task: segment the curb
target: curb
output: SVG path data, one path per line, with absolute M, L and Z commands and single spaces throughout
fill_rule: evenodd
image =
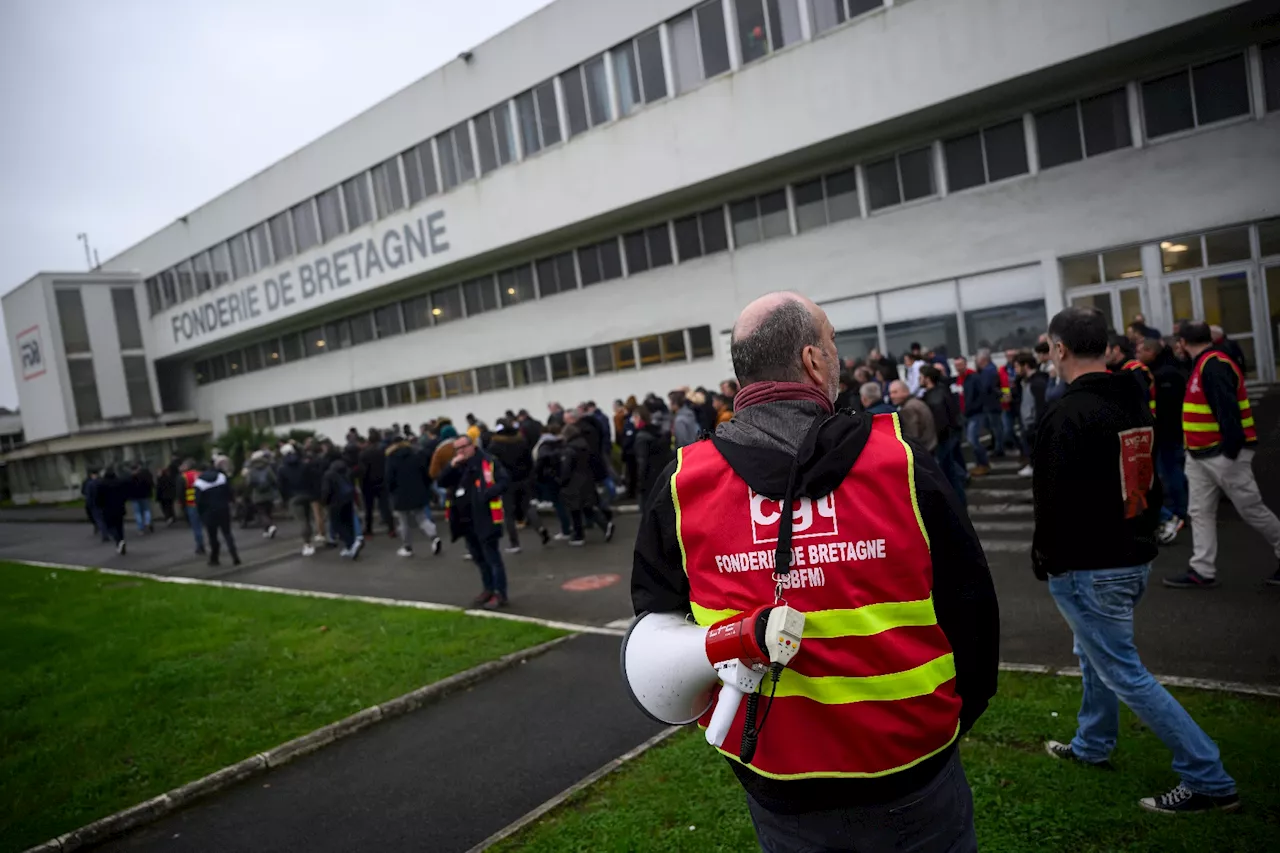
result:
M 199 799 L 266 772 L 351 735 L 378 722 L 401 716 L 538 656 L 571 639 L 573 635 L 568 635 L 500 657 L 356 713 L 152 798 L 28 849 L 25 853 L 67 853 L 101 843 L 110 838 L 152 822 Z
M 1162 685 L 1167 686 L 1215 691 L 1240 695 L 1256 696 L 1270 698 L 1280 698 L 1280 686 L 1223 681 L 1191 677 L 1171 676 L 1153 674 L 1153 678 Z M 1000 671 L 1040 674 L 1062 677 L 1080 678 L 1082 674 L 1078 666 L 1058 667 L 1050 665 L 1001 662 L 998 667 Z

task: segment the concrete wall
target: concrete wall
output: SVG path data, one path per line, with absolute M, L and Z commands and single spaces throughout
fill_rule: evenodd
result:
M 47 277 L 37 276 L 3 297 L 3 309 L 8 345 L 10 349 L 26 441 L 34 441 L 67 433 L 72 421 L 60 330 Z M 33 344 L 39 351 L 39 364 L 34 363 L 29 349 L 28 363 L 24 363 L 23 344 Z
M 110 287 L 104 286 L 79 287 L 88 326 L 90 344 L 93 355 L 93 366 L 103 419 L 128 418 L 131 414 Z

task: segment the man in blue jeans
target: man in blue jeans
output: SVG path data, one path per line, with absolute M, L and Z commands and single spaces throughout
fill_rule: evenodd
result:
M 981 441 L 981 433 L 984 428 L 991 432 L 993 440 L 993 451 L 1003 456 L 1003 435 L 1001 427 L 1001 392 L 999 374 L 991 360 L 990 350 L 982 349 L 977 352 L 975 363 L 976 371 L 964 379 L 963 390 L 967 438 L 973 450 L 976 464 L 970 473 L 974 476 L 984 476 L 990 472 L 989 456 Z
M 1152 372 L 1155 388 L 1155 466 L 1165 497 L 1157 533 L 1160 544 L 1171 544 L 1188 519 L 1189 490 L 1185 471 L 1185 454 L 1182 426 L 1182 405 L 1188 377 L 1168 347 L 1158 338 L 1147 338 L 1142 341 L 1137 350 L 1138 357 Z
M 1081 662 L 1083 695 L 1075 738 L 1068 744 L 1048 740 L 1045 747 L 1051 757 L 1092 765 L 1106 765 L 1119 735 L 1119 702 L 1124 701 L 1173 753 L 1173 768 L 1181 780 L 1171 791 L 1139 800 L 1144 809 L 1164 814 L 1239 809 L 1235 781 L 1226 773 L 1216 745 L 1142 664 L 1134 642 L 1133 611 L 1146 589 L 1151 561 L 1157 554 L 1156 531 L 1162 499 L 1154 468 L 1155 432 L 1147 396 L 1130 375 L 1108 373 L 1105 363 L 1107 320 L 1097 309 L 1073 307 L 1056 314 L 1049 326 L 1051 357 L 1068 388 L 1041 418 L 1033 453 L 1033 490 L 1035 521 L 1032 558 L 1036 576 L 1048 582 L 1050 594 L 1074 635 L 1074 650 Z

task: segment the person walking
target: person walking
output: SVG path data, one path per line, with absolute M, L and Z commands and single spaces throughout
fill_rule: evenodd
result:
M 218 468 L 215 457 L 203 473 L 194 479 L 191 489 L 194 493 L 193 508 L 209 537 L 209 566 L 220 566 L 220 533 L 226 543 L 227 549 L 232 558 L 233 565 L 238 567 L 241 563 L 232 531 L 232 491 L 227 474 Z
M 689 445 L 697 440 L 700 430 L 696 415 L 683 390 L 676 390 L 669 393 L 672 417 L 672 434 L 677 448 Z
M 281 448 L 282 462 L 277 476 L 282 500 L 301 526 L 302 556 L 307 557 L 314 555 L 315 550 L 312 540 L 314 534 L 312 505 L 319 500 L 320 480 L 318 469 L 302 456 L 292 444 L 286 444 Z
M 1028 454 L 1036 438 L 1038 423 L 1046 408 L 1049 379 L 1048 374 L 1040 370 L 1036 357 L 1030 353 L 1022 352 L 1015 357 L 1014 366 L 1019 392 L 1016 396 L 1019 408 L 1017 414 L 1023 442 L 1028 449 Z M 1017 472 L 1020 477 L 1033 477 L 1034 466 L 1028 455 L 1028 463 Z
M 154 478 L 144 463 L 136 462 L 132 466 L 129 484 L 130 499 L 134 508 L 135 522 L 139 534 L 155 531 L 152 521 L 152 498 L 154 491 Z
M 1154 377 L 1149 367 L 1137 357 L 1135 346 L 1128 336 L 1112 335 L 1107 349 L 1106 360 L 1108 368 L 1114 372 L 1129 372 L 1138 383 L 1154 416 L 1157 407 L 1155 395 L 1156 391 Z
M 509 606 L 507 578 L 499 546 L 502 534 L 503 512 L 502 496 L 509 483 L 507 473 L 493 457 L 477 447 L 467 435 L 454 440 L 454 453 L 447 468 L 440 477 L 440 482 L 449 494 L 446 511 L 453 540 L 464 539 L 471 557 L 480 573 L 483 588 L 473 601 L 474 605 L 492 609 Z
M 1155 457 L 1156 471 L 1162 486 L 1165 502 L 1161 509 L 1161 523 L 1158 533 L 1159 544 L 1168 545 L 1175 541 L 1188 516 L 1188 489 L 1185 471 L 1185 453 L 1181 415 L 1181 409 L 1187 382 L 1187 375 L 1168 347 L 1158 338 L 1145 338 L 1139 346 L 1138 355 L 1151 373 L 1155 392 Z
M 1224 354 L 1235 363 L 1242 375 L 1248 372 L 1247 361 L 1243 350 L 1239 343 L 1229 338 L 1221 326 L 1217 325 L 1210 325 L 1210 330 L 1213 348 Z
M 321 482 L 320 499 L 326 510 L 334 537 L 342 546 L 340 557 L 357 560 L 364 541 L 358 536 L 355 500 L 355 488 L 351 478 L 350 469 L 345 459 L 339 458 L 332 461 Z
M 892 404 L 883 401 L 883 392 L 880 384 L 876 382 L 869 382 L 862 385 L 859 389 L 859 398 L 862 409 L 868 415 L 887 414 L 892 414 L 895 410 Z
M 561 425 L 558 421 L 549 424 L 543 429 L 533 448 L 534 472 L 535 488 L 539 499 L 551 503 L 560 526 L 560 532 L 554 534 L 553 539 L 557 541 L 571 541 L 571 518 L 561 497 L 560 474 L 562 461 L 561 455 L 565 448 Z
M 95 469 L 89 469 L 86 473 L 86 477 L 81 486 L 81 491 L 86 513 L 91 524 L 94 534 L 100 537 L 102 541 L 109 541 L 109 537 L 102 520 L 102 515 L 97 496 L 102 484 L 99 472 Z
M 966 421 L 966 434 L 975 457 L 975 466 L 970 473 L 976 478 L 990 473 L 990 459 L 981 437 L 984 428 L 990 432 L 993 440 L 993 453 L 1003 456 L 1001 428 L 1001 392 L 999 375 L 991 359 L 990 350 L 980 349 L 975 358 L 976 370 L 965 379 L 963 392 Z
M 713 398 L 713 404 L 716 414 L 715 427 L 732 420 L 734 413 L 732 407 L 732 399 L 722 394 L 715 394 Z
M 562 499 L 570 515 L 572 530 L 571 546 L 579 547 L 585 544 L 585 524 L 590 523 L 599 526 L 604 533 L 606 542 L 611 541 L 614 531 L 611 509 L 601 506 L 596 484 L 597 480 L 591 447 L 590 428 L 584 428 L 584 422 L 571 411 L 565 414 L 567 423 L 563 432 L 565 446 L 560 455 L 561 468 L 559 478 Z M 691 410 L 688 416 L 693 417 Z
M 1083 692 L 1076 734 L 1070 744 L 1051 740 L 1044 745 L 1050 757 L 1096 766 L 1106 764 L 1120 734 L 1119 704 L 1122 700 L 1173 753 L 1173 768 L 1182 781 L 1168 792 L 1139 800 L 1144 809 L 1165 814 L 1239 808 L 1234 780 L 1224 770 L 1217 746 L 1142 664 L 1135 644 L 1133 614 L 1146 589 L 1152 560 L 1158 551 L 1154 533 L 1159 519 L 1160 489 L 1153 470 L 1154 424 L 1145 394 L 1129 375 L 1108 373 L 1105 357 L 1108 342 L 1106 317 L 1095 308 L 1073 307 L 1058 313 L 1048 325 L 1052 356 L 1068 386 L 1063 396 L 1042 417 L 1033 451 L 1034 534 L 1031 559 L 1036 577 L 1048 581 L 1049 593 L 1074 635 L 1074 650 L 1080 661 Z
M 932 455 L 937 445 L 937 430 L 933 415 L 928 406 L 911 392 L 907 383 L 901 380 L 896 380 L 890 384 L 889 392 L 891 401 L 898 411 L 902 434 L 906 437 L 916 441 Z
M 250 502 L 253 509 L 254 518 L 262 521 L 264 538 L 274 538 L 278 529 L 274 521 L 274 509 L 281 496 L 279 488 L 277 474 L 266 451 L 260 449 L 252 453 L 247 475 Z
M 922 368 L 921 379 L 925 392 L 923 400 L 931 412 L 937 434 L 937 443 L 934 451 L 935 459 L 962 506 L 967 505 L 966 483 L 967 474 L 960 448 L 960 440 L 962 433 L 959 404 L 948 383 L 948 378 L 936 367 L 929 365 Z
M 659 478 L 642 517 L 633 557 L 632 602 L 634 612 L 685 613 L 707 628 L 784 596 L 788 606 L 811 615 L 803 645 L 791 668 L 783 670 L 751 757 L 740 750 L 749 702 L 743 702 L 721 748 L 741 784 L 761 847 L 765 851 L 855 850 L 977 851 L 972 800 L 957 747 L 996 691 L 1000 621 L 995 591 L 980 543 L 933 460 L 899 437 L 899 417 L 835 413 L 840 365 L 831 324 L 821 308 L 800 294 L 773 292 L 748 305 L 734 324 L 729 351 L 740 383 L 734 418 L 712 438 L 684 448 Z M 723 571 L 715 557 L 742 552 L 765 557 L 758 571 Z M 872 703 L 860 684 L 889 680 L 896 689 Z M 876 618 L 818 622 L 818 614 L 857 614 L 870 607 Z M 821 702 L 810 692 L 823 682 Z
M 194 459 L 188 458 L 181 463 L 181 471 L 183 491 L 182 495 L 187 519 L 192 531 L 195 542 L 195 555 L 201 555 L 205 554 L 203 526 L 200 513 L 196 504 L 197 490 L 195 485 L 201 474 Z M 228 512 L 230 505 L 229 488 L 228 490 Z
M 508 474 L 510 483 L 503 495 L 504 513 L 504 524 L 509 543 L 506 549 L 506 553 L 521 553 L 517 518 L 522 516 L 530 528 L 537 532 L 544 546 L 550 541 L 550 532 L 542 525 L 534 502 L 533 459 L 530 447 L 513 422 L 504 419 L 499 422 L 488 449 L 489 453 L 501 464 Z
M 368 433 L 367 441 L 359 454 L 361 496 L 365 513 L 364 530 L 369 537 L 374 536 L 374 511 L 378 511 L 390 536 L 396 536 L 396 524 L 386 483 L 386 464 L 389 446 L 387 442 L 398 442 L 401 436 L 398 430 L 390 432 L 384 436 L 379 430 L 371 428 Z
M 168 466 L 157 470 L 155 477 L 155 501 L 159 505 L 166 527 L 172 526 L 176 522 L 174 506 L 178 491 L 176 472 L 176 466 Z
M 1236 362 L 1213 345 L 1209 327 L 1201 321 L 1184 321 L 1178 328 L 1178 337 L 1195 361 L 1185 391 L 1181 418 L 1187 452 L 1186 473 L 1189 490 L 1189 510 L 1194 550 L 1186 573 L 1164 579 L 1164 585 L 1175 588 L 1206 588 L 1218 585 L 1216 568 L 1217 546 L 1217 506 L 1224 493 L 1240 517 L 1267 540 L 1277 560 L 1277 570 L 1267 578 L 1267 584 L 1280 586 L 1280 521 L 1263 502 L 1252 467 L 1257 441 L 1257 432 L 1242 370 Z
M 131 497 L 132 491 L 131 483 L 117 475 L 114 465 L 109 465 L 105 469 L 95 494 L 95 501 L 100 513 L 103 529 L 103 541 L 110 541 L 114 543 L 118 554 L 125 554 L 124 524 L 127 505 Z
M 647 505 L 659 476 L 669 463 L 672 457 L 670 438 L 664 435 L 659 426 L 651 422 L 650 414 L 644 406 L 638 406 L 632 416 L 636 427 L 635 432 L 634 449 L 636 461 L 636 491 L 639 508 L 642 512 Z
M 396 555 L 410 558 L 413 554 L 413 528 L 418 527 L 430 540 L 433 555 L 441 554 L 442 542 L 430 513 L 432 485 L 427 454 L 406 438 L 386 448 L 384 461 L 385 484 L 392 506 L 398 517 L 398 524 L 402 545 Z

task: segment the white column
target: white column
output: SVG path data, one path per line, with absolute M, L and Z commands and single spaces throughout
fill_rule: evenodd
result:
M 563 95 L 562 86 L 560 75 L 556 75 L 552 80 L 553 86 L 553 91 L 557 105 L 557 113 L 560 132 L 561 142 L 567 142 L 570 137 L 570 132 L 567 111 L 567 107 L 565 99 Z
M 857 191 L 860 214 L 860 218 L 866 219 L 869 214 L 869 209 L 865 173 L 862 163 L 856 164 L 856 177 Z
M 1170 330 L 1173 319 L 1166 310 L 1166 289 L 1163 282 L 1163 267 L 1162 254 L 1158 243 L 1151 243 L 1140 246 L 1140 253 L 1144 278 L 1143 287 L 1148 324 L 1154 328 Z M 1124 318 L 1123 322 L 1127 322 L 1129 318 Z
M 515 99 L 514 98 L 507 101 L 507 105 L 510 125 L 512 129 L 513 151 L 513 162 L 521 162 L 524 158 L 524 152 L 520 121 Z M 495 127 L 495 133 L 498 131 Z
M 609 92 L 611 117 L 615 120 L 622 118 L 618 88 L 612 58 L 612 49 L 603 53 L 608 91 Z
M 675 97 L 676 93 L 672 51 L 670 42 L 669 25 L 664 22 L 658 29 L 663 62 L 663 70 L 666 82 L 667 98 Z
M 1248 69 L 1253 118 L 1262 119 L 1266 112 L 1266 98 L 1260 47 L 1256 44 L 1248 46 L 1246 53 L 1246 62 Z
M 1034 175 L 1039 173 L 1038 149 L 1037 145 L 1033 114 L 1029 112 L 1023 115 L 1024 134 L 1028 160 L 1029 174 Z
M 1046 251 L 1041 257 L 1040 265 L 1047 316 L 1051 318 L 1063 309 L 1065 305 L 1060 266 L 1055 253 Z
M 726 36 L 731 70 L 738 70 L 742 65 L 741 51 L 737 35 L 736 18 L 736 12 L 733 8 L 733 0 L 721 0 L 726 29 Z
M 801 40 L 806 41 L 811 40 L 813 36 L 813 30 L 811 18 L 811 5 L 810 0 L 797 0 L 800 21 L 801 33 Z
M 945 198 L 948 193 L 948 183 L 944 149 L 942 140 L 935 140 L 931 145 L 934 165 L 935 185 L 936 193 L 939 198 Z
M 790 232 L 793 236 L 799 234 L 796 206 L 794 196 L 794 184 L 787 183 L 784 188 L 788 212 L 788 216 Z M 824 193 L 824 206 L 825 204 L 825 191 Z
M 1134 148 L 1142 148 L 1145 144 L 1141 111 L 1142 105 L 1140 87 L 1139 83 L 1131 80 L 1126 87 L 1130 124 L 1131 139 Z

